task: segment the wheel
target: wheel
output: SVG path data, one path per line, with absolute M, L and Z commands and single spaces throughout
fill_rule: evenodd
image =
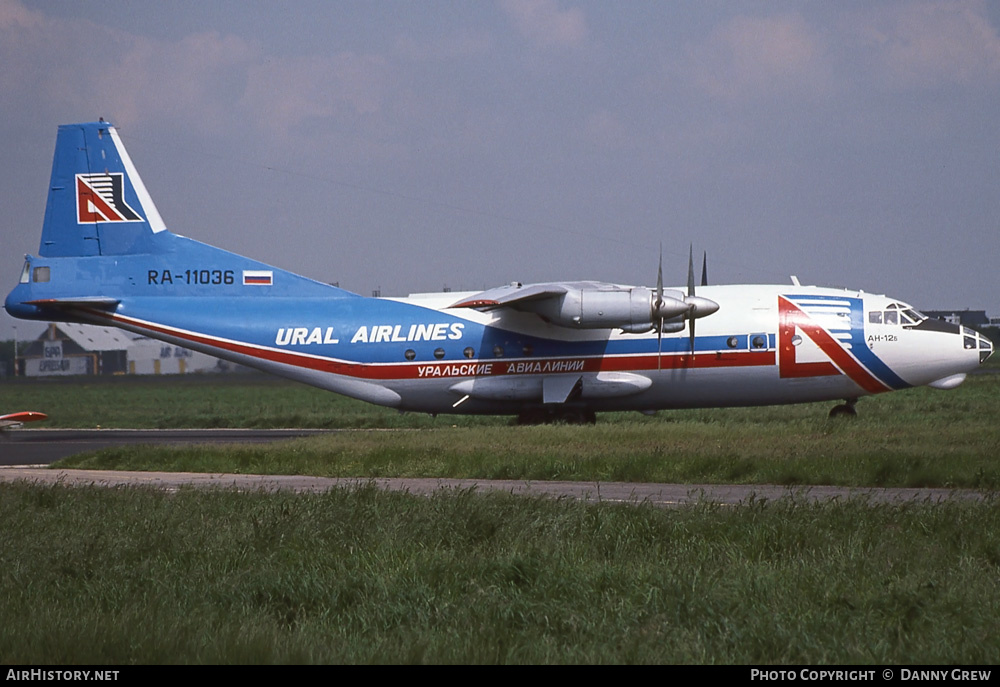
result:
M 855 417 L 857 414 L 854 404 L 850 403 L 835 405 L 829 412 L 829 418 L 844 417 Z
M 533 409 L 520 413 L 517 417 L 517 425 L 524 426 L 531 426 L 540 425 L 550 421 L 550 419 L 545 411 L 540 409 Z

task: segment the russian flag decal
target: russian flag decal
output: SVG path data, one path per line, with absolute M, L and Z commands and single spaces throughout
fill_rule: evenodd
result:
M 243 285 L 263 285 L 268 286 L 272 285 L 273 277 L 273 272 L 269 270 L 243 270 Z

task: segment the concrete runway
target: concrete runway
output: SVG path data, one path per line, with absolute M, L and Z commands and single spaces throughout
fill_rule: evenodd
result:
M 581 499 L 590 502 L 646 503 L 662 507 L 681 506 L 707 502 L 724 505 L 737 505 L 751 501 L 792 498 L 814 502 L 864 499 L 872 503 L 937 503 L 948 500 L 986 500 L 986 496 L 973 490 L 848 488 L 823 486 L 805 487 L 787 487 L 776 485 L 696 485 L 610 482 L 572 482 L 413 478 L 382 478 L 374 479 L 191 473 L 138 472 L 89 470 L 64 470 L 28 467 L 0 467 L 0 482 L 25 481 L 41 484 L 114 487 L 135 486 L 175 491 L 183 487 L 234 489 L 245 491 L 287 491 L 316 493 L 336 488 L 355 488 L 369 484 L 385 489 L 426 495 L 442 489 L 473 489 L 479 492 L 500 491 L 518 495 Z
M 174 491 L 183 487 L 236 489 L 246 491 L 272 491 L 319 492 L 341 487 L 350 488 L 371 484 L 381 488 L 425 495 L 441 489 L 473 489 L 480 492 L 501 491 L 513 494 L 582 499 L 591 502 L 647 503 L 663 507 L 686 505 L 702 502 L 735 505 L 761 499 L 772 500 L 790 498 L 812 501 L 839 501 L 858 498 L 874 503 L 928 502 L 937 503 L 947 500 L 985 501 L 989 496 L 973 490 L 848 488 L 823 486 L 789 487 L 774 485 L 700 485 L 610 482 L 569 482 L 418 478 L 341 479 L 303 476 L 285 476 L 50 469 L 41 467 L 63 457 L 108 446 L 145 443 L 259 443 L 322 433 L 334 430 L 33 430 L 6 432 L 0 442 L 0 482 L 27 481 L 40 484 L 91 485 L 110 487 L 137 486 Z

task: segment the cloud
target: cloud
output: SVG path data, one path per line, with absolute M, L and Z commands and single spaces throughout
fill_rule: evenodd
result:
M 986 16 L 985 6 L 980 2 L 949 2 L 904 3 L 879 10 L 865 17 L 866 22 L 859 30 L 864 41 L 875 50 L 875 67 L 887 84 L 908 88 L 933 88 L 951 84 L 967 85 L 982 82 L 994 84 L 1000 79 L 1000 38 Z
M 342 53 L 332 56 L 312 56 L 271 59 L 250 65 L 247 70 L 247 85 L 242 103 L 262 126 L 273 126 L 283 130 L 291 130 L 306 120 L 378 114 L 382 109 L 388 77 L 386 60 L 381 57 Z
M 7 108 L 13 103 L 68 118 L 93 119 L 102 114 L 120 125 L 141 120 L 158 124 L 170 119 L 183 119 L 186 126 L 209 131 L 230 123 L 247 66 L 260 58 L 257 50 L 241 39 L 212 32 L 187 36 L 172 43 L 108 28 L 80 18 L 65 19 L 26 9 L 23 5 L 7 0 L 0 7 L 0 82 Z
M 582 44 L 589 33 L 584 13 L 578 9 L 560 10 L 556 0 L 500 0 L 500 7 L 510 18 L 521 35 L 536 45 L 542 47 L 574 47 Z
M 12 28 L 17 29 L 21 29 L 39 25 L 43 21 L 42 14 L 30 10 L 16 0 L 0 0 L 0 30 L 6 31 Z
M 438 37 L 432 40 L 421 37 L 419 40 L 408 36 L 399 37 L 396 41 L 396 52 L 405 60 L 417 62 L 439 62 L 483 56 L 488 54 L 494 47 L 493 40 L 489 34 L 463 30 L 454 35 Z
M 223 130 L 234 122 L 233 108 L 246 81 L 245 73 L 248 65 L 259 58 L 256 50 L 241 39 L 212 32 L 186 36 L 173 43 L 132 36 L 122 37 L 123 48 L 117 60 L 110 60 L 90 77 L 92 89 L 103 97 L 115 117 L 123 121 L 140 121 L 159 123 L 168 120 L 184 121 L 192 128 L 213 133 Z
M 727 100 L 739 100 L 765 98 L 777 93 L 796 91 L 811 94 L 823 93 L 829 88 L 830 74 L 825 62 L 825 48 L 817 33 L 799 16 L 794 14 L 772 17 L 736 17 L 713 31 L 706 42 L 691 50 L 695 82 L 700 89 L 712 96 Z
M 0 90 L 5 94 L 4 108 L 34 109 L 69 120 L 107 117 L 121 127 L 141 122 L 144 128 L 166 130 L 180 125 L 189 130 L 213 136 L 249 126 L 268 134 L 266 140 L 281 144 L 308 128 L 308 122 L 353 122 L 358 117 L 380 112 L 390 91 L 387 61 L 376 55 L 359 55 L 348 52 L 327 56 L 272 56 L 244 38 L 212 31 L 187 35 L 171 41 L 109 28 L 80 18 L 67 19 L 34 11 L 13 0 L 0 0 Z

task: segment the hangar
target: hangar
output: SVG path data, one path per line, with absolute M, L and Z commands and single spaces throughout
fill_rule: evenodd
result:
M 18 375 L 33 377 L 64 375 L 176 374 L 229 371 L 233 366 L 214 357 L 144 337 L 134 335 L 116 328 L 66 323 L 51 323 L 37 339 L 23 343 L 16 360 Z

